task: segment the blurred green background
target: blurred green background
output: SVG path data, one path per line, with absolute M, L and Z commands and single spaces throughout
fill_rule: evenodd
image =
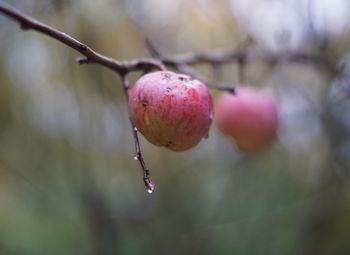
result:
M 307 64 L 284 63 L 271 67 L 263 63 L 254 63 L 247 67 L 247 80 L 278 97 L 281 121 L 278 141 L 266 151 L 250 156 L 236 151 L 231 140 L 220 135 L 213 124 L 209 138 L 190 151 L 177 153 L 151 145 L 141 137 L 141 144 L 145 160 L 151 170 L 151 176 L 157 187 L 153 195 L 147 193 L 142 182 L 142 175 L 138 162 L 133 160 L 134 147 L 121 82 L 116 74 L 102 67 L 94 65 L 79 66 L 75 61 L 79 54 L 56 41 L 35 32 L 20 30 L 17 24 L 0 15 L 0 254 L 40 255 L 47 254 L 268 254 L 350 254 L 349 132 L 350 128 L 349 79 L 342 76 L 332 81 L 327 73 Z M 224 48 L 235 48 L 247 37 L 237 24 L 227 1 L 201 0 L 187 1 L 183 0 L 113 1 L 74 0 L 19 1 L 7 1 L 40 20 L 73 36 L 105 55 L 122 60 L 149 56 L 143 40 L 145 34 L 162 52 L 170 54 Z M 223 79 L 235 85 L 237 71 L 235 65 L 226 65 L 223 70 Z M 210 72 L 204 67 L 199 67 L 205 74 Z M 140 75 L 133 74 L 132 81 Z M 215 99 L 219 92 L 213 91 Z

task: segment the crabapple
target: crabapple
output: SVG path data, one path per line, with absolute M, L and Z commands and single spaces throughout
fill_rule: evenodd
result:
M 249 86 L 238 87 L 235 94 L 224 92 L 219 98 L 216 107 L 216 122 L 220 131 L 225 134 L 230 136 L 234 139 L 236 144 L 239 149 L 247 151 L 256 151 L 262 149 L 274 139 L 276 135 L 278 124 L 278 116 L 276 103 L 272 98 L 261 92 Z
M 198 144 L 201 139 L 208 136 L 209 129 L 213 118 L 213 107 L 212 98 L 209 91 L 205 85 L 197 80 L 193 79 L 189 76 L 168 71 L 159 71 L 144 75 L 129 89 L 128 93 L 129 99 L 128 103 L 131 120 L 137 128 L 150 143 L 159 146 L 163 146 L 175 151 L 184 151 Z

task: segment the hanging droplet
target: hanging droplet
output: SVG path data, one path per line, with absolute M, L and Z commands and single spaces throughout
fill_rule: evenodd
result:
M 139 159 L 137 155 L 136 155 L 132 158 L 136 161 Z
M 150 189 L 147 190 L 149 194 L 152 194 L 154 190 Z
M 134 131 L 137 132 L 139 130 L 135 127 L 134 126 Z

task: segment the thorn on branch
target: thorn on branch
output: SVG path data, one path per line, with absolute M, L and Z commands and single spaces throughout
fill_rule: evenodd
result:
M 80 64 L 88 64 L 90 62 L 88 57 L 84 56 L 80 57 L 79 57 L 75 60 Z

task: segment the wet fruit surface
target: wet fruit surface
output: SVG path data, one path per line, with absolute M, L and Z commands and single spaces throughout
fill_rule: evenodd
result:
M 196 145 L 202 138 L 207 136 L 213 117 L 213 105 L 211 96 L 206 86 L 199 81 L 187 76 L 168 71 L 159 71 L 142 76 L 129 91 L 129 107 L 131 118 L 134 124 L 147 140 L 153 144 L 160 146 L 164 146 L 175 151 L 184 151 Z

